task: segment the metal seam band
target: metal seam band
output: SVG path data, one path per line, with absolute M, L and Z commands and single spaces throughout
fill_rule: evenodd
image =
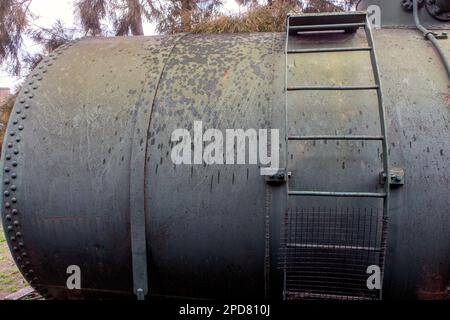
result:
M 145 171 L 146 166 L 147 150 L 148 131 L 152 118 L 154 103 L 163 74 L 168 61 L 176 45 L 180 39 L 187 34 L 182 34 L 175 39 L 165 58 L 154 92 L 150 112 L 145 113 L 142 101 L 142 95 L 148 80 L 145 83 L 138 100 L 133 113 L 133 120 L 134 124 L 133 135 L 131 143 L 130 180 L 130 223 L 131 239 L 132 261 L 133 283 L 134 292 L 137 296 L 138 300 L 143 300 L 148 292 L 147 257 L 146 222 L 145 188 L 146 184 Z M 141 108 L 137 107 L 141 102 Z

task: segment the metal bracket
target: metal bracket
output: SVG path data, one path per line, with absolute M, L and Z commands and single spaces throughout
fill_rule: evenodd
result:
M 270 176 L 266 176 L 266 178 L 265 179 L 267 184 L 272 185 L 280 185 L 286 182 L 289 177 L 291 176 L 291 172 L 287 172 L 285 168 L 280 168 L 276 174 Z
M 424 39 L 426 40 L 430 40 L 428 36 L 431 34 L 434 38 L 440 40 L 444 40 L 448 39 L 448 33 L 446 32 L 439 33 L 432 31 L 430 31 L 424 34 Z
M 448 34 L 447 32 L 443 32 L 440 34 L 435 34 L 435 38 L 441 40 L 449 39 L 448 38 Z
M 389 175 L 390 177 L 390 185 L 393 186 L 403 186 L 405 183 L 405 174 L 403 169 L 401 168 L 392 168 Z M 381 172 L 380 175 L 380 184 L 383 186 L 386 180 L 386 176 L 385 172 Z
M 145 300 L 145 294 L 143 289 L 139 288 L 136 291 L 137 300 Z

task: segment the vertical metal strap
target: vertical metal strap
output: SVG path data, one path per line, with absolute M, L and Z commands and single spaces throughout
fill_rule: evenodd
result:
M 140 99 L 138 100 L 133 113 L 132 123 L 134 124 L 133 134 L 133 138 L 131 142 L 130 179 L 130 222 L 133 278 L 133 288 L 138 300 L 144 300 L 148 292 L 147 257 L 146 224 L 146 208 L 145 199 L 146 179 L 145 170 L 147 154 L 147 147 L 148 133 L 153 111 L 154 102 L 162 75 L 163 75 L 167 62 L 174 48 L 178 42 L 186 34 L 182 34 L 175 37 L 171 45 L 167 48 L 162 47 L 160 50 L 169 49 L 160 55 L 163 61 L 158 78 L 154 79 L 154 75 L 149 75 L 142 91 Z M 146 88 L 157 80 L 157 83 L 150 101 L 144 101 L 142 95 Z M 145 110 L 151 102 L 151 110 Z
M 141 104 L 142 100 L 140 96 L 133 114 L 134 131 L 133 135 L 130 165 L 130 223 L 133 279 L 133 288 L 138 300 L 143 300 L 148 291 L 147 262 L 146 222 L 145 211 L 145 187 L 144 183 L 145 169 L 145 146 L 147 142 L 147 137 L 146 122 L 150 122 L 150 112 L 146 114 L 141 111 L 147 106 Z M 144 140 L 144 144 L 139 142 Z

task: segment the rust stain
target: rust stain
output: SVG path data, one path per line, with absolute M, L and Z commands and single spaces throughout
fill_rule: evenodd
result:
M 444 94 L 445 96 L 444 98 L 446 105 L 450 107 L 450 93 L 446 93 L 448 94 Z
M 448 298 L 448 294 L 446 285 L 445 274 L 443 266 L 431 266 L 427 263 L 422 263 L 421 277 L 418 288 L 417 293 L 417 297 L 421 300 L 443 300 Z
M 229 79 L 230 71 L 228 70 L 227 69 L 224 73 L 223 79 L 225 82 Z

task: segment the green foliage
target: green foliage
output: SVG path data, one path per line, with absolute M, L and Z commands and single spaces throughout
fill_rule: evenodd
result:
M 75 0 L 75 13 L 86 36 L 108 36 L 143 35 L 143 22 L 148 21 L 156 24 L 158 33 L 167 34 L 183 32 L 202 32 L 211 33 L 234 32 L 266 32 L 283 31 L 285 15 L 288 11 L 305 12 L 316 12 L 349 10 L 355 7 L 359 0 L 235 0 L 240 6 L 245 8 L 244 13 L 239 15 L 231 15 L 221 14 L 219 10 L 224 0 Z M 30 70 L 39 62 L 43 55 L 53 50 L 74 37 L 75 30 L 67 29 L 61 21 L 56 21 L 54 25 L 48 29 L 36 26 L 33 22 L 34 18 L 28 7 L 33 0 L 0 0 L 0 63 L 6 65 L 9 72 L 14 75 L 19 75 L 22 69 Z M 42 54 L 30 55 L 23 50 L 23 41 L 25 34 L 44 47 Z
M 22 276 L 16 267 L 9 253 L 8 247 L 5 239 L 1 224 L 0 225 L 0 299 L 4 296 L 15 292 L 27 286 Z
M 256 6 L 252 7 L 245 13 L 241 15 L 222 15 L 210 21 L 202 22 L 193 27 L 193 33 L 229 33 L 252 32 L 284 32 L 286 15 L 291 9 L 290 5 L 281 4 L 271 6 Z
M 30 13 L 28 8 L 32 0 L 0 0 L 0 63 L 2 64 L 7 63 L 7 70 L 14 75 L 19 75 L 21 69 L 20 50 L 23 44 L 23 37 L 29 25 Z
M 254 1 L 243 1 L 239 0 L 239 3 L 248 6 L 248 10 L 244 14 L 238 15 L 219 15 L 211 19 L 205 21 L 201 21 L 192 27 L 192 32 L 197 33 L 227 33 L 250 32 L 284 32 L 286 16 L 289 12 L 305 13 L 330 11 L 343 11 L 352 9 L 359 0 L 306 0 L 302 1 L 292 0 L 272 0 L 263 6 Z
M 76 7 L 80 22 L 86 34 L 94 36 L 113 34 L 118 36 L 131 35 L 143 35 L 143 21 L 153 22 L 157 24 L 157 30 L 161 33 L 169 33 L 186 32 L 191 30 L 192 26 L 199 22 L 208 19 L 218 12 L 218 8 L 222 5 L 222 0 L 167 0 L 163 1 L 153 0 L 76 0 Z M 109 29 L 112 24 L 112 30 Z

